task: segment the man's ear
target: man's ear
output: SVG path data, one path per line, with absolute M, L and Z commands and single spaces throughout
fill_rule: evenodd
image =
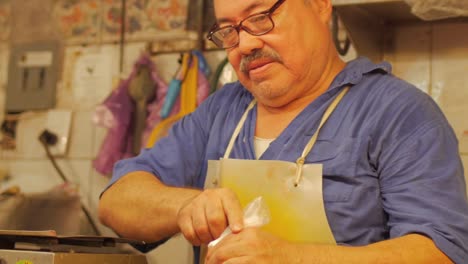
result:
M 319 16 L 322 21 L 323 22 L 328 24 L 331 18 L 332 10 L 333 8 L 331 0 L 311 0 L 316 7 L 318 12 L 318 14 Z

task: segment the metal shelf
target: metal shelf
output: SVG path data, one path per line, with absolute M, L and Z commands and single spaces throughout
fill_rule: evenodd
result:
M 419 19 L 411 13 L 411 8 L 404 1 L 374 0 L 334 0 L 333 3 L 338 14 L 358 54 L 366 56 L 375 61 L 380 61 L 383 56 L 385 37 L 388 36 L 388 25 L 403 21 L 418 21 Z
M 375 61 L 382 60 L 385 47 L 387 43 L 391 42 L 394 32 L 400 28 L 409 25 L 435 23 L 444 23 L 456 21 L 468 21 L 466 17 L 433 21 L 426 21 L 419 18 L 411 12 L 411 7 L 403 0 L 333 0 L 332 2 L 358 54 L 366 56 Z
M 424 22 L 416 16 L 411 12 L 411 8 L 405 1 L 401 0 L 334 0 L 333 5 L 339 10 L 347 10 L 345 9 L 359 10 L 375 17 L 375 19 L 387 22 L 396 23 L 419 22 Z

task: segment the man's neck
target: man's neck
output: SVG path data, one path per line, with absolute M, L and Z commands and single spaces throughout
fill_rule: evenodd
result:
M 321 95 L 326 92 L 337 75 L 342 71 L 346 64 L 337 55 L 333 60 L 328 63 L 320 79 L 300 96 L 281 107 L 270 107 L 259 102 L 258 104 L 257 121 L 255 135 L 264 138 L 277 138 L 281 133 L 295 118 L 298 115 L 311 103 Z

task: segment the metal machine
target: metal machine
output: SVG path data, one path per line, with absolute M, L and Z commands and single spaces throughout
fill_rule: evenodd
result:
M 71 237 L 57 236 L 54 231 L 18 231 L 10 230 L 0 231 L 0 264 L 80 264 L 78 263 L 95 264 L 109 263 L 116 264 L 148 264 L 145 255 L 133 253 L 128 250 L 123 252 L 118 244 L 144 245 L 144 242 L 137 241 L 120 238 L 104 237 L 80 236 Z

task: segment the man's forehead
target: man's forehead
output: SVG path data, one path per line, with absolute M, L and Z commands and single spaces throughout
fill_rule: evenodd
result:
M 239 1 L 227 0 L 213 0 L 214 4 L 215 16 L 217 21 L 230 20 L 237 16 L 245 16 L 257 10 L 264 11 L 262 10 L 267 9 L 274 4 L 274 0 L 243 0 Z

